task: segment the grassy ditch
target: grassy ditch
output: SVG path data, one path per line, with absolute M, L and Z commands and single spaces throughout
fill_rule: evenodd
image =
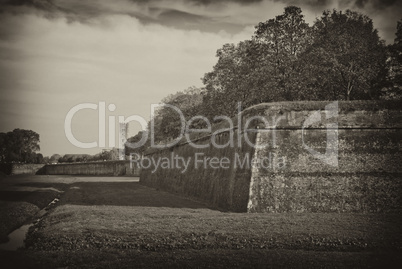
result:
M 256 214 L 221 212 L 207 208 L 205 205 L 164 192 L 149 188 L 134 182 L 84 182 L 66 185 L 60 197 L 60 202 L 30 230 L 26 243 L 27 249 L 11 252 L 0 251 L 0 258 L 12 268 L 55 268 L 59 267 L 78 268 L 209 268 L 226 268 L 230 267 L 243 268 L 289 267 L 298 268 L 324 267 L 333 268 L 362 268 L 389 267 L 402 262 L 402 219 L 400 214 L 364 214 L 314 213 L 274 214 Z
M 7 242 L 8 240 L 8 234 L 15 229 L 19 227 L 28 219 L 32 218 L 40 209 L 39 207 L 30 203 L 24 202 L 10 202 L 0 201 L 0 220 L 1 218 L 0 227 L 0 243 Z
M 11 191 L 2 189 L 4 190 L 0 190 L 0 243 L 7 242 L 7 235 L 14 230 L 32 219 L 39 210 L 47 206 L 53 199 L 61 196 L 61 193 L 54 191 Z M 64 189 L 66 184 L 48 184 L 38 183 L 34 184 L 30 183 L 20 184 L 14 186 L 24 190 L 25 187 L 46 188 L 55 188 Z

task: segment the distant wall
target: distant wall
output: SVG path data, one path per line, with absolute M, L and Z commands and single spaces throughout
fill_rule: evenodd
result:
M 117 176 L 140 176 L 140 170 L 136 167 L 130 165 L 130 161 L 105 161 L 103 162 L 73 163 L 67 163 L 47 165 L 43 164 L 21 164 L 17 163 L 3 164 L 0 165 L 0 171 L 7 175 L 15 175 L 28 174 L 33 175 L 37 174 L 60 175 L 74 175 Z
M 29 174 L 33 175 L 37 173 L 41 168 L 45 166 L 44 164 L 21 164 L 13 163 L 15 164 L 11 164 L 11 175 Z
M 401 151 L 402 123 L 401 103 L 390 101 L 343 101 L 337 103 L 336 114 L 324 108 L 331 102 L 288 102 L 261 104 L 248 109 L 239 115 L 240 121 L 233 120 L 239 124 L 233 127 L 223 124 L 215 125 L 211 133 L 224 127 L 230 128 L 216 136 L 222 145 L 230 138 L 231 130 L 234 131 L 234 141 L 241 141 L 232 147 L 196 149 L 183 140 L 179 144 L 164 150 L 149 150 L 144 157 L 157 160 L 173 160 L 182 157 L 190 161 L 189 168 L 185 171 L 176 167 L 157 168 L 152 164 L 142 170 L 140 182 L 146 185 L 166 190 L 203 201 L 217 208 L 238 212 L 379 212 L 401 210 L 402 185 L 400 161 L 402 157 Z M 326 152 L 328 130 L 337 136 L 337 166 L 332 162 L 326 163 L 316 157 Z M 196 160 L 198 156 L 222 160 L 225 156 L 231 161 L 228 169 L 214 169 L 209 165 L 202 167 L 203 163 Z M 211 134 L 196 135 L 192 134 L 191 137 L 195 144 L 205 144 L 210 142 Z M 253 121 L 246 130 L 244 124 L 246 120 L 259 115 L 269 120 L 269 126 L 258 120 Z M 256 162 L 251 161 L 249 166 L 239 164 L 248 157 Z M 245 137 L 256 146 L 254 147 L 245 142 Z M 258 163 L 261 159 L 265 164 Z
M 53 175 L 83 175 L 106 176 L 139 176 L 140 172 L 136 167 L 130 165 L 130 161 L 105 161 L 103 162 L 74 163 L 46 165 L 43 172 L 44 174 Z

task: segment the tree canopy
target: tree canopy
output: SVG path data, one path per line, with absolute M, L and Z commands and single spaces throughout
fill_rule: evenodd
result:
M 335 10 L 324 11 L 311 27 L 305 21 L 301 8 L 294 6 L 287 6 L 282 14 L 256 25 L 254 35 L 248 40 L 241 41 L 237 44 L 225 44 L 216 52 L 217 62 L 202 78 L 205 87 L 200 89 L 193 88 L 164 98 L 162 103 L 177 107 L 187 120 L 195 116 L 206 116 L 212 123 L 215 116 L 234 117 L 238 111 L 239 101 L 243 109 L 264 102 L 315 100 L 337 100 L 400 99 L 402 87 L 402 21 L 398 22 L 395 43 L 387 47 L 380 38 L 369 16 L 348 10 L 344 12 Z M 161 143 L 174 139 L 180 134 L 183 123 L 178 114 L 170 107 L 161 107 L 152 119 L 156 141 Z M 144 134 L 149 136 L 145 147 L 149 145 L 150 123 L 147 131 L 132 138 L 131 141 L 138 142 Z M 204 128 L 203 121 L 194 121 L 192 128 Z
M 13 162 L 36 163 L 41 162 L 43 158 L 42 154 L 36 154 L 36 151 L 40 150 L 39 141 L 40 143 L 39 134 L 31 130 L 18 129 L 14 129 L 12 132 L 0 133 L 0 162 Z
M 305 80 L 300 84 L 306 91 L 311 92 L 316 99 L 344 100 L 369 99 L 378 99 L 381 93 L 381 89 L 385 83 L 386 69 L 386 48 L 384 42 L 380 40 L 377 30 L 373 28 L 373 24 L 371 19 L 364 15 L 348 10 L 344 12 L 334 10 L 331 12 L 325 11 L 321 18 L 317 19 L 314 25 L 313 38 L 314 41 L 303 56 L 301 61 L 304 68 L 301 77 Z M 311 97 L 307 94 L 307 96 L 301 96 L 302 99 Z
M 388 46 L 388 61 L 387 59 L 388 69 L 387 80 L 388 84 L 384 91 L 385 99 L 402 99 L 402 19 L 397 22 L 397 29 L 396 36 L 394 40 L 394 43 Z

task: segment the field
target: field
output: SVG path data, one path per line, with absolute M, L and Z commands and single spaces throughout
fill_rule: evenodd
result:
M 210 208 L 200 203 L 158 190 L 146 187 L 137 182 L 128 182 L 129 178 L 17 177 L 0 179 L 1 193 L 2 240 L 11 231 L 33 216 L 35 210 L 42 208 L 56 196 L 60 199 L 30 230 L 26 240 L 26 248 L 15 251 L 0 251 L 1 258 L 9 268 L 157 268 L 165 267 L 218 268 L 238 267 L 245 268 L 287 267 L 298 268 L 324 267 L 329 268 L 357 268 L 396 267 L 402 262 L 402 219 L 400 213 L 384 214 L 350 214 L 320 213 L 276 214 L 256 214 L 221 212 Z

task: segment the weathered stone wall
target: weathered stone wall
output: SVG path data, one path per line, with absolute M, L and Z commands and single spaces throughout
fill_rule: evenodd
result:
M 400 107 L 392 102 L 360 102 L 340 102 L 336 118 L 321 121 L 317 124 L 302 129 L 303 123 L 316 111 L 321 109 L 321 119 L 325 119 L 326 115 L 321 103 L 310 103 L 310 107 L 295 109 L 288 103 L 285 108 L 282 104 L 270 106 L 266 111 L 267 115 L 282 113 L 286 119 L 280 121 L 276 129 L 276 143 L 274 147 L 270 141 L 270 134 L 262 131 L 258 134 L 257 143 L 268 145 L 255 151 L 255 156 L 260 157 L 275 154 L 286 158 L 286 164 L 284 169 L 265 169 L 261 166 L 254 168 L 251 181 L 248 212 L 371 212 L 401 210 L 402 187 L 400 162 L 402 158 L 401 149 L 402 126 Z M 334 166 L 325 163 L 309 152 L 306 147 L 313 149 L 322 154 L 326 153 L 327 136 L 330 131 L 336 132 L 338 147 L 337 157 L 338 165 Z M 338 129 L 327 129 L 327 123 L 334 123 L 338 124 Z
M 29 174 L 33 175 L 37 173 L 43 166 L 44 168 L 44 164 L 20 164 L 15 163 L 11 164 L 11 175 Z
M 53 175 L 83 175 L 106 176 L 139 176 L 140 171 L 135 167 L 131 166 L 129 161 L 106 161 L 102 162 L 75 163 L 61 164 L 46 165 L 43 172 L 44 174 Z
M 196 149 L 191 145 L 185 143 L 176 147 L 164 150 L 150 152 L 143 157 L 146 158 L 152 158 L 156 162 L 159 160 L 169 160 L 169 162 L 174 164 L 170 167 L 156 169 L 156 166 L 152 164 L 149 168 L 145 169 L 143 167 L 140 178 L 140 182 L 148 186 L 161 189 L 203 201 L 216 208 L 238 212 L 245 212 L 247 208 L 248 197 L 251 174 L 251 170 L 246 167 L 233 167 L 232 160 L 234 160 L 236 155 L 242 156 L 254 150 L 248 145 L 243 145 L 243 147 L 228 147 L 221 149 L 210 147 L 203 149 Z M 228 142 L 229 132 L 223 132 L 218 137 L 218 143 L 223 145 Z M 179 161 L 177 166 L 174 158 L 177 156 L 189 161 L 187 168 Z M 221 165 L 217 163 L 209 163 L 214 156 L 219 161 L 224 160 L 222 164 L 226 169 L 213 168 Z M 207 136 L 194 143 L 200 145 L 210 143 L 210 136 Z M 250 134 L 250 140 L 255 141 L 255 134 Z M 144 167 L 149 165 L 144 162 Z M 238 138 L 235 133 L 234 139 Z M 242 140 L 244 135 L 240 134 Z
M 183 141 L 170 149 L 149 151 L 144 157 L 157 159 L 178 157 L 192 158 L 189 168 L 184 173 L 179 169 L 155 169 L 154 164 L 142 170 L 140 181 L 144 184 L 198 199 L 218 208 L 234 211 L 265 212 L 364 212 L 400 210 L 402 193 L 401 170 L 399 164 L 401 159 L 401 103 L 386 101 L 347 101 L 336 103 L 338 107 L 334 110 L 330 107 L 324 108 L 331 102 L 286 102 L 257 105 L 242 112 L 240 116 L 241 121 L 233 119 L 237 125 L 230 129 L 236 131 L 233 140 L 242 142 L 233 146 L 220 149 L 211 146 L 205 149 L 197 149 Z M 196 168 L 196 154 L 209 158 L 215 157 L 220 159 L 227 157 L 231 160 L 228 169 L 215 169 L 210 166 Z M 337 139 L 329 143 L 330 148 L 337 148 L 336 161 L 332 158 L 326 163 L 311 152 L 322 154 L 326 152 L 328 135 L 335 135 Z M 211 136 L 203 134 L 203 138 L 192 133 L 191 138 L 199 144 L 210 143 Z M 256 119 L 246 129 L 244 125 L 246 120 L 256 116 L 263 116 L 269 123 Z M 255 159 L 250 166 L 241 166 L 236 157 L 242 160 L 248 156 Z M 225 143 L 230 136 L 230 130 L 220 132 L 221 145 Z M 212 132 L 230 126 L 223 123 L 213 127 Z M 245 136 L 247 136 L 254 147 L 246 143 Z

